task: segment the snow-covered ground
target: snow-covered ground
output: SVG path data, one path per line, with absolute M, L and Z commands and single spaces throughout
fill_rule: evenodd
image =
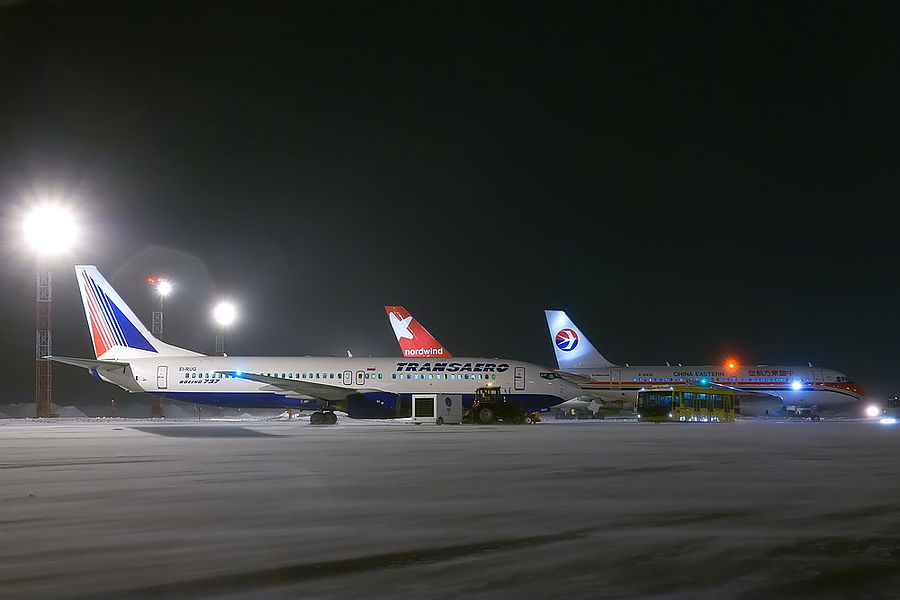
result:
M 250 419 L 239 421 L 146 421 L 122 419 L 0 420 L 0 598 L 124 597 L 195 598 L 425 597 L 892 598 L 900 597 L 900 428 L 868 422 L 740 422 L 733 424 L 645 424 L 630 422 L 552 422 L 531 426 L 417 426 L 409 423 L 341 421 L 337 426 L 317 427 L 302 421 Z

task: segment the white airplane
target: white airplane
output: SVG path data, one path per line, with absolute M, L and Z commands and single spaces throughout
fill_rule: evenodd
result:
M 150 393 L 188 402 L 224 407 L 316 409 L 310 420 L 317 423 L 335 423 L 335 410 L 354 418 L 390 418 L 407 415 L 413 394 L 461 394 L 465 405 L 473 402 L 477 388 L 488 386 L 497 388 L 529 412 L 544 409 L 581 394 L 580 389 L 550 370 L 531 363 L 504 359 L 456 358 L 452 361 L 425 358 L 353 357 L 254 357 L 208 356 L 164 343 L 152 336 L 122 299 L 94 266 L 78 265 L 75 269 L 95 354 L 95 359 L 50 356 L 52 360 L 85 368 L 94 376 L 133 392 Z
M 639 389 L 655 386 L 668 386 L 696 382 L 718 384 L 739 389 L 747 394 L 741 405 L 742 414 L 759 415 L 780 412 L 785 405 L 804 407 L 832 407 L 860 401 L 864 394 L 863 388 L 838 371 L 809 366 L 771 366 L 767 365 L 743 366 L 729 360 L 725 365 L 681 366 L 625 366 L 615 365 L 604 358 L 564 312 L 557 310 L 546 310 L 545 314 L 560 373 L 578 383 L 584 391 L 600 400 L 599 404 L 619 405 L 635 403 Z

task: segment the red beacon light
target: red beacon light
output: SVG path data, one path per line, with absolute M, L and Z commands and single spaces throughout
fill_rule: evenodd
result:
M 725 365 L 726 368 L 733 371 L 739 367 L 739 362 L 736 360 L 730 358 L 726 360 Z

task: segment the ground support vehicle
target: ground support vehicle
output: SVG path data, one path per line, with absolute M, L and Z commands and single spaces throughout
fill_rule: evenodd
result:
M 739 409 L 738 397 L 740 390 L 706 382 L 699 382 L 693 385 L 673 386 L 663 386 L 640 389 L 634 408 L 639 421 L 650 422 L 733 422 Z
M 789 418 L 804 419 L 808 419 L 817 423 L 820 419 L 818 412 L 818 408 L 816 405 L 808 406 L 785 405 L 785 415 Z
M 463 418 L 463 423 L 489 424 L 497 421 L 516 424 L 530 424 L 536 421 L 532 413 L 528 413 L 517 403 L 508 399 L 506 395 L 501 393 L 500 388 L 490 387 L 481 387 L 476 390 L 476 396 L 473 405 L 466 409 Z

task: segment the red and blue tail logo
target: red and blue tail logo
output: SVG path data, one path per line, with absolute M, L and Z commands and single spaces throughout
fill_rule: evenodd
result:
M 568 352 L 572 350 L 577 346 L 579 339 L 577 334 L 574 330 L 567 328 L 559 330 L 555 337 L 555 344 L 560 350 Z
M 99 358 L 115 346 L 118 346 L 151 352 L 157 352 L 147 336 L 146 329 L 141 325 L 128 307 L 123 304 L 120 308 L 117 304 L 118 296 L 111 297 L 115 292 L 109 287 L 110 293 L 106 293 L 103 288 L 109 285 L 93 267 L 77 267 L 77 275 L 96 358 Z

